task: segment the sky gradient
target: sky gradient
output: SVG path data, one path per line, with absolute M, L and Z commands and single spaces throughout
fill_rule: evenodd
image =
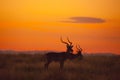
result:
M 50 50 L 61 51 L 65 51 L 65 45 L 60 42 L 60 37 L 61 35 L 65 41 L 68 36 L 73 43 L 75 47 L 76 44 L 80 44 L 84 51 L 83 52 L 91 53 L 102 52 L 109 52 L 113 53 L 120 54 L 120 9 L 119 11 L 120 5 L 120 0 L 91 0 L 93 1 L 87 0 L 1 0 L 0 3 L 0 49 L 3 50 Z

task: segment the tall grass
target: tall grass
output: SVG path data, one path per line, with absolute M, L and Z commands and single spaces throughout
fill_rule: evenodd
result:
M 118 80 L 120 79 L 119 74 L 120 76 L 120 56 L 85 56 L 82 61 L 78 59 L 70 61 L 68 59 L 65 63 L 64 68 L 62 71 L 59 71 L 59 64 L 54 62 L 50 64 L 49 69 L 48 71 L 44 70 L 44 67 L 45 59 L 44 55 L 36 54 L 0 54 L 0 80 Z

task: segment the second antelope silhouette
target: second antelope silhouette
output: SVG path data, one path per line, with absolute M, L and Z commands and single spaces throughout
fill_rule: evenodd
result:
M 49 64 L 54 61 L 57 62 L 59 62 L 60 66 L 60 70 L 62 70 L 64 66 L 64 62 L 68 59 L 71 59 L 69 60 L 74 59 L 78 57 L 82 58 L 83 57 L 82 54 L 82 47 L 81 49 L 79 45 L 79 47 L 77 46 L 76 45 L 77 50 L 77 54 L 72 54 L 73 50 L 72 49 L 73 45 L 72 44 L 69 40 L 68 38 L 68 42 L 70 43 L 69 45 L 66 41 L 65 43 L 61 38 L 62 43 L 63 43 L 67 44 L 67 51 L 65 52 L 58 52 L 60 53 L 56 52 L 50 52 L 46 54 L 45 53 L 46 61 L 45 66 L 44 64 L 45 69 L 48 69 Z

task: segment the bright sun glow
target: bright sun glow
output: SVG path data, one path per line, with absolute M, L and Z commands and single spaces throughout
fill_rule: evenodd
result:
M 33 50 L 51 50 L 64 51 L 65 49 L 65 45 L 60 42 L 60 37 L 61 35 L 65 41 L 68 36 L 70 39 L 74 44 L 74 46 L 79 43 L 84 50 L 84 52 L 92 53 L 101 52 L 110 52 L 119 54 L 120 52 L 120 9 L 119 11 L 120 5 L 120 0 L 68 0 L 1 0 L 0 3 L 0 49 L 3 50 Z

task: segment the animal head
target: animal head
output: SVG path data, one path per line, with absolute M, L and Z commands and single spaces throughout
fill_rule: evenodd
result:
M 67 40 L 68 42 L 63 41 L 62 36 L 60 39 L 62 43 L 66 44 L 67 50 L 68 53 L 72 53 L 73 51 L 72 47 L 73 48 L 72 42 L 68 39 L 70 38 L 67 38 Z
M 82 53 L 82 49 L 79 45 L 77 46 L 76 44 L 77 53 L 79 56 L 83 56 Z

